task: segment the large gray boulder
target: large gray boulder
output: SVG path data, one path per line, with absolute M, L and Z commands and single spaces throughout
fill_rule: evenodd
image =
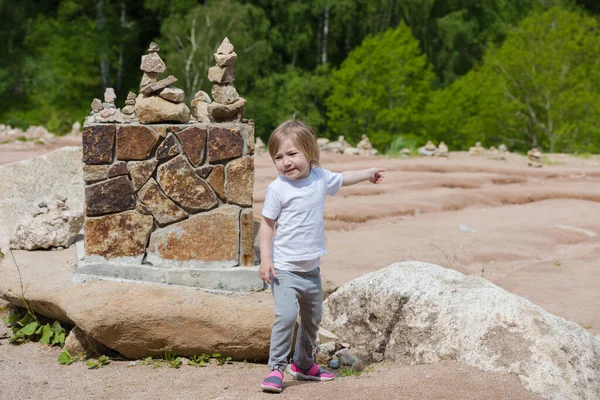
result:
M 183 287 L 112 281 L 91 281 L 76 285 L 71 281 L 76 259 L 75 245 L 63 251 L 12 251 L 20 270 L 23 284 L 23 293 L 21 289 L 18 270 L 10 256 L 0 259 L 0 298 L 13 304 L 23 306 L 23 296 L 32 309 L 43 315 L 78 327 L 86 336 L 127 357 L 138 358 L 149 356 L 160 356 L 168 348 L 178 355 L 188 356 L 218 352 L 235 360 L 267 360 L 271 327 L 274 317 L 273 303 L 269 293 L 223 294 L 210 293 Z
M 57 196 L 67 197 L 67 206 L 72 210 L 83 210 L 84 194 L 82 172 L 82 151 L 80 147 L 65 147 L 43 156 L 0 166 L 0 249 L 7 254 L 10 239 L 18 225 L 23 219 L 30 216 L 39 209 L 38 204 L 43 201 L 49 204 L 55 202 Z
M 593 336 L 580 326 L 549 313 L 528 301 L 510 293 L 479 277 L 469 276 L 431 264 L 418 262 L 397 263 L 349 282 L 328 297 L 324 305 L 323 327 L 337 334 L 342 341 L 350 343 L 353 349 L 368 355 L 383 353 L 385 359 L 406 363 L 431 363 L 446 359 L 455 359 L 482 370 L 517 374 L 526 389 L 550 399 L 600 399 L 600 337 Z

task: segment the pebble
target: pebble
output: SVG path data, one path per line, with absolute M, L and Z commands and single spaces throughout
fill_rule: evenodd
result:
M 328 366 L 333 369 L 338 369 L 339 367 L 339 361 L 337 359 L 333 359 L 329 361 Z

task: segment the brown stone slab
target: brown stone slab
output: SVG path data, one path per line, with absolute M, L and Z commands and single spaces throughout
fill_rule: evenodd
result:
M 241 210 L 240 217 L 240 266 L 254 266 L 254 223 L 253 212 L 251 208 Z
M 253 198 L 254 174 L 254 161 L 253 157 L 243 157 L 238 159 L 230 161 L 225 168 L 225 195 L 228 202 L 244 206 L 252 206 Z
M 154 232 L 151 238 L 148 250 L 164 259 L 173 260 L 193 260 L 203 262 L 223 263 L 230 266 L 237 265 L 239 254 L 239 215 L 240 211 L 238 207 L 226 205 L 211 211 L 195 215 L 184 221 L 178 222 L 158 231 Z
M 180 155 L 158 167 L 157 178 L 159 184 L 165 194 L 175 201 L 186 210 L 194 211 L 207 210 L 217 205 L 217 199 L 215 194 L 211 187 L 203 180 L 198 176 L 187 160 L 184 155 Z
M 177 78 L 171 75 L 168 77 L 155 82 L 140 89 L 140 93 L 144 94 L 146 97 L 154 92 L 164 88 L 168 86 L 177 81 Z
M 147 161 L 140 161 L 138 162 L 134 161 L 128 163 L 128 166 L 133 184 L 134 190 L 136 191 L 146 183 L 154 171 L 158 163 L 158 160 L 149 160 Z
M 209 176 L 212 171 L 214 167 L 210 165 L 204 165 L 206 166 L 202 166 L 195 169 L 196 173 L 202 178 L 205 179 Z
M 245 126 L 244 133 L 244 155 L 253 155 L 255 152 L 255 128 L 254 121 L 250 120 Z
M 121 176 L 116 178 L 89 186 L 85 188 L 86 212 L 86 216 L 94 216 L 134 209 L 136 204 L 135 195 L 131 181 L 126 176 Z
M 116 149 L 117 159 L 122 160 L 142 160 L 149 157 L 159 140 L 160 135 L 153 130 L 141 125 L 126 125 L 118 127 L 116 136 L 117 141 Z
M 210 127 L 208 133 L 208 161 L 211 163 L 238 157 L 242 156 L 243 143 L 243 139 L 238 129 L 236 128 L 214 127 Z
M 108 173 L 108 177 L 111 178 L 118 176 L 124 175 L 128 174 L 127 162 L 117 162 L 109 167 Z
M 162 226 L 184 219 L 189 215 L 179 207 L 161 191 L 158 184 L 154 179 L 150 178 L 148 182 L 139 190 L 138 195 L 140 201 L 144 203 L 151 211 L 158 224 Z
M 92 218 L 86 218 L 85 225 L 85 247 L 87 255 L 97 255 L 102 256 L 108 259 L 120 257 L 135 257 L 142 256 L 145 252 L 145 247 L 153 227 L 153 217 L 148 215 L 143 215 L 135 211 L 126 211 L 121 213 Z
M 112 162 L 116 128 L 112 125 L 99 125 L 87 126 L 83 128 L 82 136 L 83 156 L 83 162 L 86 164 L 109 164 Z
M 215 165 L 207 180 L 206 179 L 207 183 L 211 186 L 221 199 L 225 200 L 224 176 L 224 169 L 223 165 Z
M 186 155 L 194 167 L 197 167 L 203 163 L 206 150 L 207 134 L 207 129 L 203 127 L 199 127 L 193 126 L 177 133 L 176 134 L 181 144 Z
M 161 161 L 172 158 L 180 153 L 179 145 L 177 140 L 173 134 L 169 134 L 165 140 L 159 145 L 156 151 L 156 158 Z
M 91 183 L 106 180 L 108 177 L 108 165 L 91 165 L 83 164 L 83 178 L 86 183 Z

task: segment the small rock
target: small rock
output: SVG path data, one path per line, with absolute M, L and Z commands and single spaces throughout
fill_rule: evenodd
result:
M 377 352 L 373 352 L 372 354 L 372 358 L 375 362 L 379 362 L 383 361 L 384 357 L 384 354 Z
M 98 112 L 102 110 L 103 109 L 101 100 L 96 98 L 94 98 L 91 104 L 91 109 L 92 107 L 93 112 Z
M 106 109 L 112 108 L 116 108 L 115 104 L 111 103 L 105 103 L 107 102 L 103 103 L 102 104 L 103 108 Z
M 40 201 L 42 202 L 38 203 L 38 207 L 42 208 L 44 207 L 48 207 L 47 203 L 44 201 Z
M 333 359 L 329 361 L 328 366 L 330 368 L 334 369 L 338 369 L 339 367 L 339 360 L 337 359 Z
M 231 43 L 227 37 L 224 38 L 224 39 L 217 50 L 216 54 L 220 54 L 227 55 L 233 53 L 234 49 L 233 45 Z
M 165 88 L 159 93 L 159 96 L 166 100 L 170 101 L 174 103 L 181 103 L 185 100 L 185 95 L 183 90 L 175 87 L 169 86 Z
M 359 360 L 351 354 L 350 353 L 348 349 L 343 349 L 334 354 L 337 356 L 337 357 L 341 365 L 352 366 L 354 366 Z
M 155 52 L 161 51 L 157 43 L 153 42 L 151 42 L 147 51 L 150 53 Z
M 105 91 L 104 95 L 104 99 L 105 103 L 114 103 L 114 102 L 116 99 L 116 95 L 113 88 L 107 88 Z

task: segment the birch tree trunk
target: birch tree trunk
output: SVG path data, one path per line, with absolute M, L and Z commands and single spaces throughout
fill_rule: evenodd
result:
M 97 29 L 98 27 L 100 46 L 99 44 L 100 58 L 100 65 L 103 88 L 105 89 L 111 86 L 110 71 L 109 67 L 107 38 L 105 34 L 105 21 L 104 4 L 104 0 L 97 0 L 96 4 L 97 20 Z
M 121 41 L 119 49 L 118 64 L 116 87 L 117 91 L 120 91 L 122 81 L 123 65 L 124 41 L 123 37 L 124 37 L 126 9 L 125 1 L 122 0 L 120 4 L 121 5 L 120 26 L 120 39 Z
M 327 44 L 329 28 L 329 13 L 330 11 L 329 0 L 326 0 L 324 15 L 323 35 L 323 39 L 321 60 L 321 64 L 324 65 L 327 63 Z

